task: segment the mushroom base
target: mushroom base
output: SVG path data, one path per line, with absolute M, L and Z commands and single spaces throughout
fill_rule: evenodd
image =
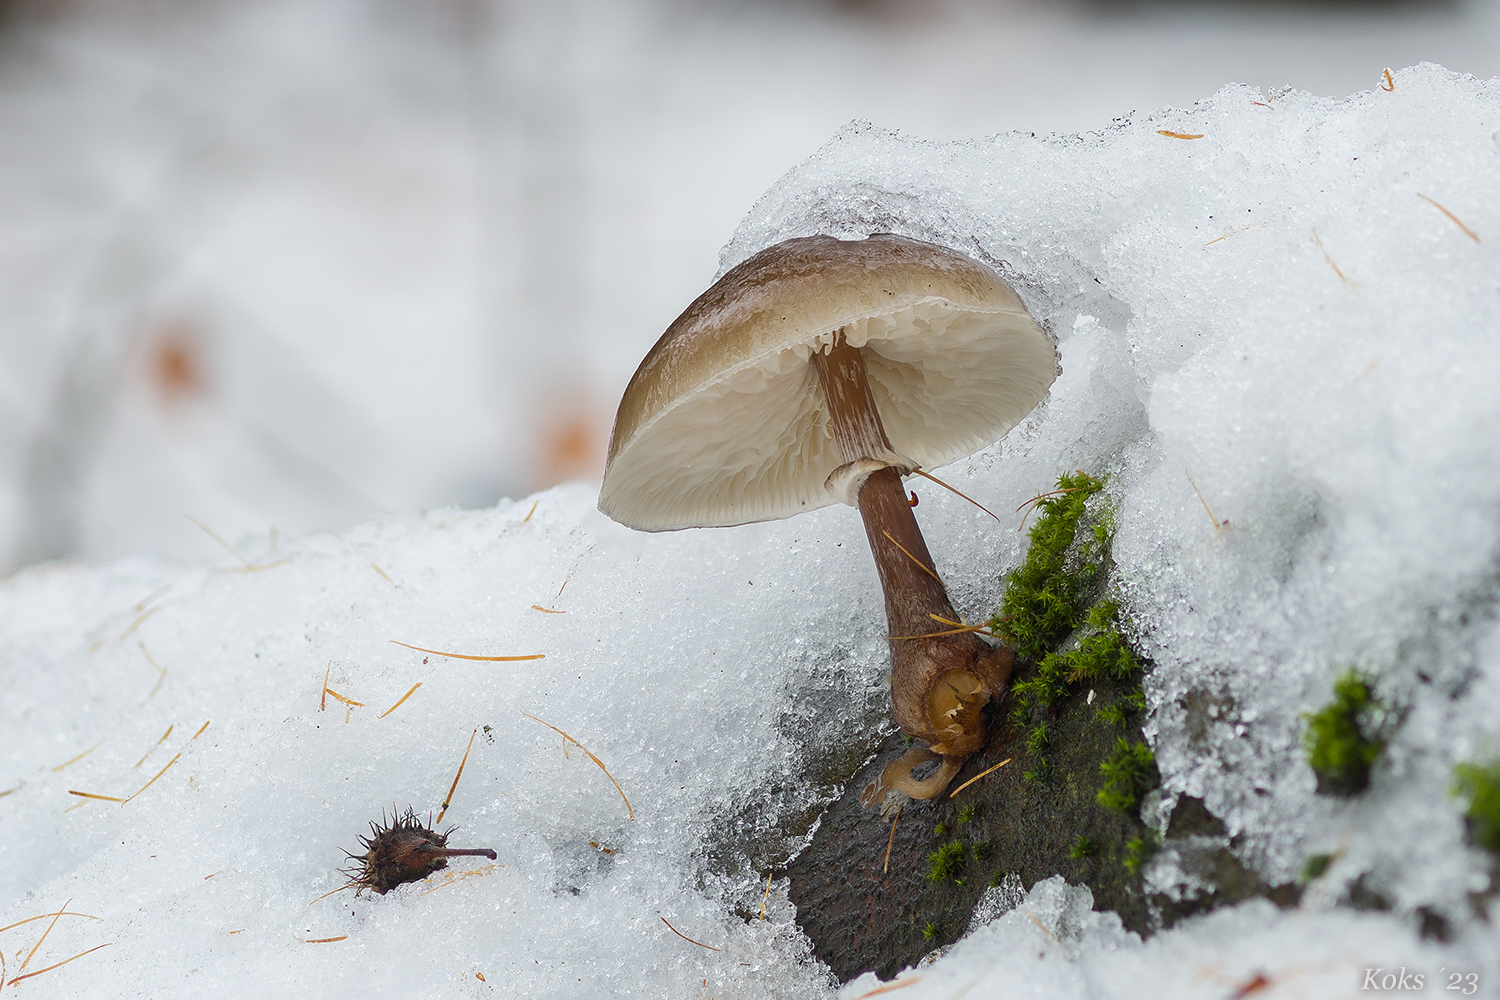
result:
M 891 638 L 893 714 L 904 732 L 928 744 L 935 754 L 961 758 L 983 747 L 986 735 L 981 708 L 1004 693 L 1014 662 L 1014 653 L 1003 647 L 993 649 L 976 635 L 943 623 L 958 620 L 945 588 L 932 567 L 932 560 L 909 504 L 898 471 L 887 467 L 869 475 L 859 490 L 858 503 L 882 583 Z

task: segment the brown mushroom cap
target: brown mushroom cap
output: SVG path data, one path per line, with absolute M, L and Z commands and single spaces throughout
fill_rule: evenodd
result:
M 1020 421 L 1045 395 L 1056 374 L 1056 351 L 1010 288 L 990 269 L 953 250 L 889 234 L 878 234 L 857 242 L 819 236 L 789 240 L 768 248 L 730 270 L 676 319 L 644 359 L 623 395 L 616 419 L 598 508 L 626 526 L 649 531 L 738 524 L 786 517 L 838 501 L 824 483 L 843 462 L 830 427 L 826 402 L 809 359 L 842 329 L 849 345 L 863 349 L 871 389 L 893 449 L 892 464 L 935 469 L 987 446 Z

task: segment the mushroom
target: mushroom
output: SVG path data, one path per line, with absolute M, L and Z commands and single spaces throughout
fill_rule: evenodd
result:
M 893 715 L 904 732 L 929 746 L 888 767 L 879 788 L 895 788 L 918 799 L 937 796 L 986 737 L 981 708 L 1004 693 L 1015 654 L 941 622 L 958 621 L 901 485 L 903 475 L 952 463 L 1003 436 L 1043 398 L 1056 374 L 1056 351 L 1011 289 L 992 270 L 953 250 L 886 233 L 851 242 L 818 235 L 783 241 L 732 268 L 678 317 L 646 356 L 623 394 L 614 427 L 598 509 L 622 524 L 648 532 L 779 519 L 841 501 L 860 509 L 882 586 L 889 629 Z M 935 755 L 937 772 L 919 781 L 909 772 Z

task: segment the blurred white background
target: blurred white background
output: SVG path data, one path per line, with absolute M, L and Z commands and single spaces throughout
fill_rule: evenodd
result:
M 0 21 L 0 575 L 37 560 L 145 553 L 200 562 L 225 555 L 184 513 L 260 553 L 280 534 L 343 528 L 382 513 L 456 504 L 479 507 L 568 478 L 598 478 L 615 404 L 634 367 L 669 322 L 716 274 L 719 248 L 760 193 L 853 117 L 935 139 L 1093 130 L 1130 111 L 1189 104 L 1231 81 L 1338 96 L 1377 86 L 1383 69 L 1428 60 L 1485 78 L 1500 75 L 1500 3 L 1107 3 L 970 0 L 795 3 L 790 0 L 45 0 L 9 2 Z

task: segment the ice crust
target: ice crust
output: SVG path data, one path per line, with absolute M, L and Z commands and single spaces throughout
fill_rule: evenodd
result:
M 957 247 L 1002 269 L 1059 346 L 1062 371 L 1047 402 L 1004 440 L 944 476 L 993 510 L 1009 512 L 1071 469 L 1111 473 L 1120 595 L 1133 639 L 1151 661 L 1148 726 L 1169 795 L 1197 795 L 1227 824 L 1236 856 L 1271 882 L 1291 880 L 1311 853 L 1340 853 L 1295 912 L 1247 902 L 1141 941 L 1058 878 L 1000 894 L 969 936 L 922 969 L 908 996 L 1155 997 L 1226 996 L 1258 975 L 1322 995 L 1355 994 L 1365 966 L 1474 972 L 1489 993 L 1500 980 L 1498 935 L 1468 904 L 1488 879 L 1446 786 L 1455 761 L 1500 751 L 1500 471 L 1492 457 L 1500 432 L 1500 86 L 1424 65 L 1393 73 L 1394 87 L 1336 100 L 1231 86 L 1192 107 L 1119 120 L 1098 133 L 937 143 L 852 124 L 764 195 L 724 251 L 724 268 L 787 236 L 892 231 Z M 594 512 L 594 488 L 576 484 L 481 511 L 447 510 L 281 545 L 239 540 L 256 570 L 186 568 L 137 559 L 100 567 L 46 564 L 0 585 L 0 788 L 7 843 L 0 857 L 0 926 L 62 907 L 101 918 L 60 917 L 27 973 L 103 943 L 112 945 L 19 986 L 79 996 L 857 996 L 877 986 L 868 976 L 837 990 L 798 930 L 775 868 L 803 843 L 818 809 L 890 726 L 880 598 L 859 521 L 841 506 L 774 523 L 643 536 Z M 438 809 L 472 730 L 483 726 L 449 811 L 454 846 L 495 848 L 501 866 L 479 877 L 403 887 L 382 898 L 336 893 L 343 854 L 384 808 Z M 1333 676 L 1358 664 L 1406 714 L 1367 794 L 1348 802 L 1319 797 L 1299 747 L 1300 715 L 1327 700 Z M 973 621 L 989 613 L 1025 539 L 953 497 L 920 486 L 922 525 L 959 610 Z M 546 654 L 546 659 L 505 664 L 440 658 L 389 645 L 389 640 L 476 655 Z M 11 978 L 47 922 L 0 932 Z M 1359 877 L 1392 902 L 1387 913 L 1354 912 L 1339 902 Z M 636 814 L 585 754 L 522 712 L 564 729 L 607 764 Z M 1421 909 L 1449 921 L 1450 942 L 1418 939 Z M 155 784 L 124 806 L 67 794 L 129 795 L 181 753 Z M 1176 877 L 1164 861 L 1151 876 L 1167 892 Z

